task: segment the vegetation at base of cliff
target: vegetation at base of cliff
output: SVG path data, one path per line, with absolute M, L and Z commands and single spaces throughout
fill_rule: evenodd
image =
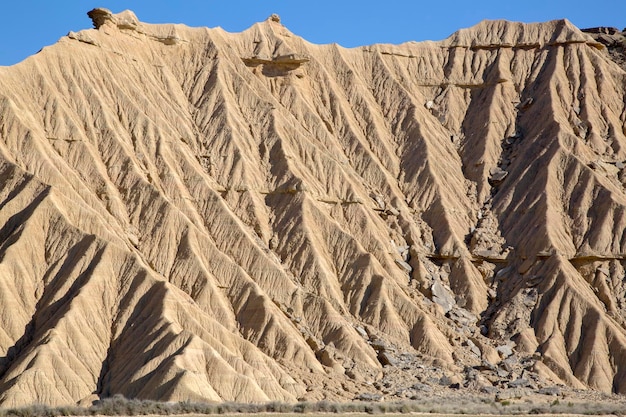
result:
M 530 401 L 495 401 L 487 397 L 447 400 L 445 398 L 410 401 L 386 402 L 369 402 L 359 401 L 339 403 L 325 401 L 315 402 L 282 403 L 276 402 L 253 404 L 236 403 L 162 402 L 148 400 L 130 399 L 117 395 L 99 401 L 90 407 L 70 406 L 51 407 L 37 404 L 22 408 L 0 409 L 0 417 L 48 417 L 71 416 L 126 416 L 149 415 L 203 415 L 277 413 L 283 414 L 348 413 L 379 414 L 393 413 L 398 414 L 421 412 L 426 413 L 475 415 L 563 414 L 602 415 L 626 415 L 626 402 L 593 402 L 575 403 L 555 400 L 551 403 L 538 403 Z

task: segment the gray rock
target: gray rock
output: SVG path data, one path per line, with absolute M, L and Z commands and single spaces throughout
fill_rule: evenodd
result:
M 479 376 L 479 372 L 475 369 L 470 367 L 466 367 L 465 372 L 465 379 L 468 381 L 475 381 Z
M 383 395 L 378 393 L 363 393 L 354 398 L 357 400 L 362 401 L 378 402 L 383 400 Z
M 497 371 L 497 367 L 493 364 L 491 363 L 487 360 L 483 359 L 481 362 L 480 369 L 483 370 L 495 372 Z
M 524 296 L 523 302 L 526 307 L 534 307 L 536 304 L 538 300 L 538 291 L 534 288 L 526 288 L 528 289 L 524 289 L 522 293 Z
M 519 389 L 509 389 L 498 392 L 495 397 L 496 401 L 499 401 L 513 399 L 519 399 L 529 395 L 529 391 L 520 387 Z
M 369 336 L 365 329 L 364 328 L 360 326 L 356 326 L 355 329 L 360 336 L 366 339 L 370 338 L 369 337 Z
M 432 387 L 426 384 L 419 383 L 415 383 L 411 388 L 414 390 L 424 392 L 432 392 Z
M 400 213 L 397 209 L 391 206 L 390 205 L 387 209 L 387 212 L 389 215 L 398 216 Z
M 559 396 L 560 396 L 562 392 L 561 388 L 560 388 L 556 386 L 551 386 L 553 387 L 545 387 L 538 390 L 537 393 L 542 395 Z
M 520 361 L 515 353 L 512 354 L 512 355 L 504 359 L 501 364 L 506 369 L 508 369 L 511 373 L 518 366 Z M 508 345 L 513 347 L 516 345 Z
M 510 357 L 513 353 L 512 347 L 509 345 L 502 345 L 497 347 L 496 346 L 496 350 L 502 357 L 506 358 Z
M 382 366 L 390 365 L 388 366 L 393 366 L 397 365 L 395 360 L 389 353 L 389 352 L 384 351 L 386 352 L 380 352 L 377 357 Z
M 517 379 L 508 383 L 509 388 L 525 388 L 530 386 L 530 381 L 524 378 L 517 378 Z
M 404 258 L 406 253 L 407 255 L 411 247 L 408 245 L 402 245 L 404 246 L 400 246 L 396 247 L 397 253 L 403 257 Z
M 375 201 L 377 205 L 379 210 L 385 210 L 385 203 L 383 197 L 377 194 L 370 194 L 370 197 Z
M 476 356 L 481 357 L 482 355 L 482 353 L 480 349 L 472 340 L 468 339 L 466 342 L 466 344 L 472 353 L 474 353 Z
M 512 271 L 513 267 L 512 266 L 508 266 L 506 267 L 501 269 L 497 272 L 495 276 L 495 280 L 500 282 L 504 281 L 505 277 Z
M 476 316 L 470 312 L 462 308 L 454 308 L 449 311 L 449 317 L 458 325 L 463 327 L 474 326 L 477 320 Z
M 500 365 L 502 368 L 504 370 L 510 374 L 511 373 L 514 371 L 513 365 L 511 362 L 507 361 L 503 361 Z
M 498 388 L 491 386 L 483 386 L 480 388 L 480 392 L 483 393 L 493 395 L 493 394 L 497 394 L 499 390 L 498 389 Z
M 508 172 L 503 170 L 499 167 L 495 167 L 490 169 L 490 175 L 489 179 L 493 182 L 499 182 L 505 179 L 508 174 Z
M 445 313 L 449 312 L 456 303 L 455 299 L 452 295 L 439 281 L 435 281 L 431 287 L 431 291 L 433 295 L 432 301 L 436 303 L 442 307 Z
M 449 386 L 452 382 L 450 378 L 444 375 L 438 380 L 438 384 L 444 386 Z
M 404 261 L 399 259 L 395 259 L 396 264 L 402 268 L 405 272 L 410 273 L 414 270 L 413 269 L 408 263 Z

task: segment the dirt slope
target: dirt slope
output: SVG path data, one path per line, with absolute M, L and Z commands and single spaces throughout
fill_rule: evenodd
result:
M 469 389 L 543 388 L 556 384 L 626 393 L 626 189 L 626 72 L 610 59 L 602 44 L 564 20 L 537 24 L 486 21 L 441 41 L 345 49 L 335 45 L 313 45 L 289 32 L 275 15 L 237 35 L 217 29 L 143 24 L 129 11 L 114 15 L 102 9 L 90 12 L 96 28 L 71 34 L 16 66 L 0 68 L 0 405 L 85 403 L 110 394 L 165 400 L 294 401 L 298 399 L 352 399 L 363 393 L 393 399 L 456 383 Z

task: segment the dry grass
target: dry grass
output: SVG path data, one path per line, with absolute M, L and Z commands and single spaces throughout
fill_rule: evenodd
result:
M 626 415 L 626 403 L 583 403 L 579 404 L 561 403 L 557 399 L 551 404 L 534 404 L 530 402 L 517 402 L 513 403 L 506 401 L 497 402 L 483 397 L 451 400 L 446 398 L 429 399 L 422 401 L 381 402 L 376 403 L 359 401 L 343 403 L 336 403 L 324 401 L 318 402 L 281 403 L 277 402 L 258 404 L 226 403 L 198 403 L 190 402 L 168 403 L 147 400 L 127 399 L 118 395 L 101 401 L 90 407 L 67 406 L 63 407 L 50 407 L 42 405 L 32 405 L 28 407 L 7 409 L 0 410 L 0 417 L 47 417 L 70 416 L 126 416 L 149 415 L 204 415 L 269 413 L 292 414 L 346 413 L 379 414 L 432 413 L 454 415 L 518 415 L 541 414 Z

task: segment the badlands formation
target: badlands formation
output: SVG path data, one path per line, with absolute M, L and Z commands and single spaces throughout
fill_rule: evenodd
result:
M 70 34 L 19 64 L 0 68 L 0 406 L 85 403 L 117 394 L 132 398 L 244 402 L 415 398 L 436 391 L 559 393 L 563 389 L 626 394 L 626 73 L 597 33 L 584 33 L 565 20 L 537 24 L 485 21 L 440 41 L 348 48 L 311 44 L 289 32 L 275 15 L 237 35 L 214 29 L 140 23 L 133 12 L 90 11 L 95 28 Z

